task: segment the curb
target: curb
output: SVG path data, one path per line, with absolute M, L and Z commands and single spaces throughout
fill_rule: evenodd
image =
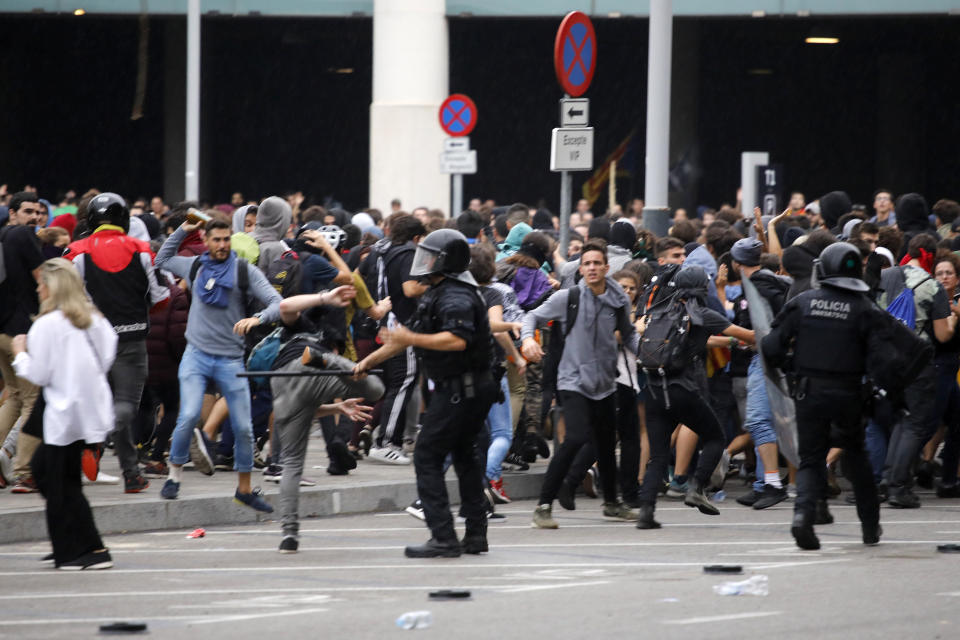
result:
M 114 501 L 104 504 L 91 504 L 96 524 L 102 535 L 170 529 L 191 529 L 218 525 L 245 524 L 275 520 L 278 514 L 260 514 L 233 502 L 232 494 L 206 494 L 166 501 L 155 495 L 144 501 Z M 299 513 L 304 518 L 375 512 L 401 511 L 417 497 L 415 478 L 397 482 L 376 481 L 345 487 L 301 487 Z M 0 513 L 0 544 L 47 540 L 45 508 L 32 507 L 13 512 Z M 519 499 L 533 498 L 539 494 L 546 466 L 525 472 L 505 475 L 512 497 Z M 452 504 L 458 504 L 458 486 L 455 479 L 446 481 Z M 266 500 L 277 509 L 280 490 L 273 488 L 265 496 Z

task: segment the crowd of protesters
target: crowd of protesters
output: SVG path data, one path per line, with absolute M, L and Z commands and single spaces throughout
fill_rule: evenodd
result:
M 560 217 L 542 208 L 474 201 L 454 219 L 428 207 L 350 213 L 338 207 L 307 206 L 301 193 L 249 202 L 236 192 L 228 204 L 166 203 L 160 197 L 127 200 L 109 192 L 67 193 L 54 204 L 29 188 L 0 196 L 0 364 L 4 385 L 0 419 L 0 487 L 15 493 L 44 492 L 55 561 L 60 568 L 102 568 L 110 564 L 79 488 L 81 472 L 93 482 L 116 482 L 126 494 L 145 491 L 159 478 L 162 498 L 178 499 L 187 462 L 204 474 L 237 471 L 236 501 L 258 511 L 273 511 L 250 477 L 281 483 L 282 552 L 296 552 L 298 487 L 317 483 L 303 474 L 303 460 L 313 426 L 322 430 L 331 475 L 345 475 L 365 463 L 411 465 L 420 419 L 435 388 L 422 374 L 412 346 L 378 364 L 382 372 L 364 378 L 365 361 L 378 347 L 380 329 L 407 326 L 427 285 L 410 271 L 418 241 L 439 228 L 457 228 L 471 245 L 470 271 L 486 302 L 498 363 L 493 372 L 501 393 L 487 416 L 484 489 L 491 507 L 510 502 L 508 472 L 523 472 L 539 459 L 551 459 L 532 525 L 553 530 L 553 502 L 575 510 L 577 493 L 603 498 L 603 516 L 654 529 L 653 504 L 663 493 L 711 516 L 720 511 L 714 495 L 734 473 L 755 481 L 737 501 L 743 508 L 764 509 L 795 496 L 795 471 L 780 449 L 743 281 L 750 281 L 775 314 L 794 297 L 818 285 L 815 264 L 823 249 L 841 240 L 857 248 L 869 297 L 884 309 L 909 304 L 909 325 L 935 355 L 898 399 L 876 400 L 864 414 L 866 449 L 880 500 L 900 509 L 921 506 L 913 485 L 935 489 L 938 498 L 960 497 L 957 474 L 960 457 L 960 338 L 954 330 L 960 313 L 960 203 L 880 190 L 868 208 L 838 190 L 810 202 L 797 192 L 777 217 L 741 211 L 739 204 L 675 212 L 668 235 L 658 238 L 643 226 L 643 201 L 596 216 L 584 199 L 569 216 L 570 242 L 565 251 L 558 244 Z M 638 360 L 651 309 L 666 299 L 682 300 L 692 330 L 681 370 L 653 372 Z M 843 449 L 830 449 L 827 483 L 817 501 L 817 524 L 832 522 L 827 501 L 842 494 L 834 474 L 843 467 Z M 66 542 L 57 519 L 76 513 L 89 532 Z M 337 373 L 257 379 L 237 376 L 246 369 L 308 374 L 317 367 Z M 112 478 L 98 468 L 106 446 L 116 452 L 124 477 Z M 84 422 L 77 403 L 91 404 L 92 419 Z M 417 501 L 406 511 L 424 517 Z

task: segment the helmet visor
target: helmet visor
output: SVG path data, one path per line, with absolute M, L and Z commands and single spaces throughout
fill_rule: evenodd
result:
M 416 277 L 427 275 L 436 272 L 435 267 L 439 254 L 426 249 L 421 244 L 416 249 L 411 268 L 410 275 Z

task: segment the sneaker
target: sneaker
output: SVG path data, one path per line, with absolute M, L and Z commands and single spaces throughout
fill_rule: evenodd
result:
M 636 521 L 638 517 L 638 512 L 631 509 L 621 502 L 617 502 L 615 503 L 604 503 L 603 508 L 603 516 L 606 518 L 627 521 Z
M 714 470 L 710 479 L 710 485 L 715 491 L 723 488 L 726 479 L 730 464 L 730 453 L 725 449 L 722 453 L 721 458 Z
M 272 506 L 263 499 L 262 491 L 258 488 L 254 488 L 250 493 L 241 493 L 238 489 L 235 493 L 234 498 L 234 502 L 251 508 L 257 511 L 271 514 L 274 510 Z
M 282 473 L 282 467 L 275 464 L 271 464 L 264 468 L 262 473 L 264 481 L 278 483 L 281 481 Z
M 292 554 L 298 552 L 298 539 L 294 536 L 285 536 L 282 540 L 279 546 L 279 553 L 284 554 Z
M 111 557 L 107 549 L 88 553 L 74 560 L 59 565 L 55 568 L 61 570 L 99 570 L 111 568 L 113 566 Z
M 418 519 L 425 522 L 425 516 L 421 501 L 422 500 L 418 499 L 413 502 L 407 507 L 406 506 L 405 512 Z
M 460 544 L 462 553 L 477 555 L 489 552 L 489 547 L 488 542 L 485 535 L 465 535 Z
M 167 479 L 160 491 L 160 495 L 162 498 L 171 500 L 178 498 L 180 483 L 176 482 L 171 479 Z
M 51 563 L 55 562 L 55 554 L 52 552 L 42 557 L 40 561 L 43 563 Z
M 538 434 L 535 435 L 535 440 L 537 447 L 537 452 L 540 457 L 546 459 L 550 459 L 551 452 L 547 440 Z
M 874 546 L 878 544 L 883 531 L 879 523 L 874 524 L 861 524 L 863 545 Z
M 190 458 L 197 470 L 206 475 L 213 475 L 214 471 L 214 463 L 208 448 L 208 441 L 205 435 L 200 428 L 195 428 L 191 439 L 190 448 Z
M 304 487 L 309 487 L 316 486 L 317 482 L 311 478 L 306 476 L 302 476 L 299 482 L 299 486 Z
M 97 479 L 102 451 L 97 445 L 92 447 L 84 447 L 81 454 L 81 466 L 84 476 L 90 481 L 94 483 Z
M 719 510 L 706 496 L 702 488 L 691 485 L 684 498 L 684 504 L 691 507 L 696 507 L 702 514 L 715 516 L 719 514 Z
M 736 502 L 744 506 L 751 507 L 758 501 L 761 496 L 761 493 L 755 490 L 752 490 L 748 493 L 740 496 L 736 498 Z
M 639 529 L 657 529 L 661 528 L 661 524 L 654 519 L 654 505 L 650 504 L 641 505 L 638 512 L 636 527 Z
M 529 465 L 518 453 L 509 453 L 504 460 L 501 466 L 504 471 L 525 471 L 529 470 Z
M 149 487 L 149 482 L 138 472 L 127 472 L 125 471 L 123 475 L 124 479 L 124 493 L 129 494 L 142 492 Z
M 814 522 L 815 525 L 825 525 L 834 523 L 834 518 L 829 510 L 827 500 L 825 499 L 817 500 Z
M 934 477 L 935 469 L 932 461 L 922 461 L 917 467 L 915 475 L 917 487 L 918 486 L 925 489 L 933 489 L 934 485 Z
M 770 484 L 765 484 L 758 499 L 752 506 L 753 509 L 758 510 L 766 509 L 779 503 L 787 498 L 787 491 L 784 487 L 777 488 Z
M 327 453 L 330 460 L 331 465 L 342 470 L 347 471 L 353 470 L 357 467 L 357 463 L 356 459 L 349 450 L 345 442 L 335 441 L 330 446 Z
M 574 487 L 570 485 L 567 481 L 563 481 L 557 493 L 557 500 L 563 509 L 572 511 L 576 509 Z
M 797 546 L 806 550 L 816 550 L 820 548 L 820 542 L 814 531 L 814 528 L 810 520 L 800 513 L 796 513 L 794 516 L 791 529 L 791 533 L 795 539 Z
M 234 467 L 234 457 L 217 453 L 215 457 L 214 469 L 218 471 L 233 471 Z
M 119 484 L 120 480 L 119 477 L 108 474 L 101 470 L 99 470 L 96 478 L 92 481 L 88 480 L 86 476 L 81 476 L 82 483 L 85 485 L 93 485 L 97 484 L 110 485 L 114 485 Z
M 30 475 L 22 475 L 17 477 L 11 490 L 11 493 L 24 494 L 39 492 L 34 478 Z
M 169 467 L 164 461 L 148 461 L 143 468 L 142 474 L 148 478 L 161 478 L 166 477 L 169 473 Z
M 386 464 L 399 465 L 410 465 L 411 461 L 402 451 L 390 446 L 371 449 L 368 457 L 370 461 Z
M 539 451 L 537 440 L 537 435 L 534 433 L 529 433 L 525 435 L 520 452 L 520 456 L 525 463 L 532 463 L 536 462 Z
M 797 496 L 797 490 L 795 484 L 788 484 L 786 487 L 788 499 L 795 500 Z
M 595 466 L 589 467 L 582 483 L 582 487 L 585 495 L 590 498 L 596 499 L 598 496 L 596 489 L 599 484 L 599 473 Z
M 495 504 L 509 504 L 511 501 L 503 489 L 503 479 L 501 478 L 497 480 L 489 480 L 488 485 L 485 491 L 489 499 Z
M 689 480 L 679 483 L 674 479 L 671 480 L 666 492 L 666 497 L 677 499 L 684 499 L 689 490 L 690 486 Z
M 531 526 L 535 528 L 548 529 L 558 529 L 558 524 L 552 517 L 552 507 L 548 504 L 542 504 L 537 506 L 534 512 Z

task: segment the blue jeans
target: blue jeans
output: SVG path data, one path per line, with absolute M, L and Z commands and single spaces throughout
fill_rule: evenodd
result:
M 765 384 L 765 378 L 759 354 L 755 354 L 751 360 L 748 370 L 747 381 L 747 392 L 744 428 L 751 436 L 756 447 L 765 444 L 778 441 L 772 420 L 772 414 Z M 765 483 L 764 478 L 765 471 L 758 452 L 757 458 L 756 479 L 753 486 L 755 490 L 760 491 Z
M 237 373 L 244 371 L 243 358 L 208 354 L 188 343 L 179 367 L 180 395 L 180 408 L 172 440 L 169 461 L 174 464 L 182 465 L 189 460 L 189 447 L 193 432 L 201 416 L 203 396 L 208 380 L 214 381 L 227 403 L 235 436 L 234 450 L 235 469 L 240 472 L 250 472 L 253 467 L 253 437 L 251 417 L 251 406 L 249 386 L 246 378 L 237 377 Z
M 486 478 L 490 480 L 498 480 L 501 476 L 501 465 L 510 448 L 512 440 L 512 419 L 509 389 L 506 374 L 501 378 L 500 386 L 505 398 L 504 402 L 492 404 L 487 417 L 490 428 L 490 443 L 487 454 Z

